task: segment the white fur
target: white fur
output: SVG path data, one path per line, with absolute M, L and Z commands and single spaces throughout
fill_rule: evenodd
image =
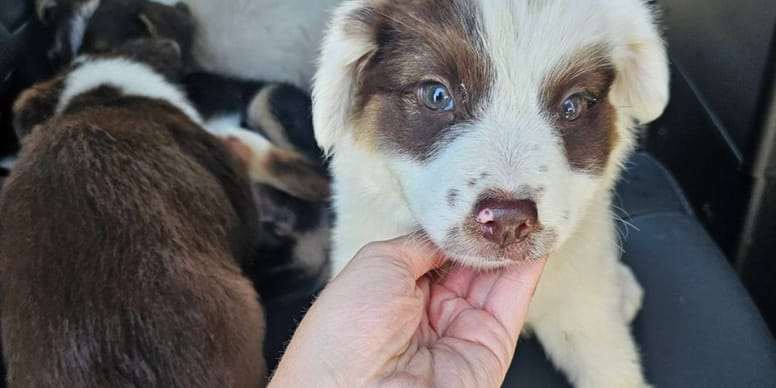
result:
M 646 387 L 639 356 L 628 326 L 640 307 L 642 291 L 631 271 L 620 262 L 620 251 L 610 207 L 612 189 L 635 142 L 634 120 L 645 124 L 661 114 L 668 100 L 668 72 L 664 46 L 646 6 L 639 0 L 593 0 L 563 1 L 481 0 L 484 45 L 496 77 L 478 121 L 461 128 L 461 133 L 425 162 L 359 145 L 352 137 L 356 124 L 349 118 L 357 61 L 376 48 L 367 36 L 356 35 L 346 16 L 373 0 L 348 1 L 338 9 L 324 41 L 313 93 L 313 106 L 316 137 L 322 147 L 333 154 L 334 198 L 337 220 L 333 233 L 332 273 L 336 274 L 364 244 L 422 230 L 452 258 L 470 265 L 484 267 L 504 264 L 497 258 L 478 255 L 478 242 L 465 241 L 452 251 L 446 245 L 446 232 L 469 217 L 477 199 L 487 188 L 521 193 L 535 201 L 543 228 L 555 234 L 532 247 L 530 254 L 551 254 L 529 311 L 527 329 L 535 331 L 551 359 L 577 387 Z M 570 167 L 559 135 L 541 108 L 538 94 L 547 75 L 560 71 L 580 48 L 604 42 L 618 74 L 608 97 L 617 112 L 618 140 L 602 173 L 593 174 Z M 457 205 L 450 207 L 445 197 L 450 189 L 458 189 Z M 465 182 L 481 176 L 483 172 L 489 174 L 472 187 Z
M 194 46 L 194 57 L 206 70 L 251 79 L 288 82 L 306 90 L 309 89 L 314 71 L 318 47 L 330 9 L 341 0 L 185 0 L 199 26 Z
M 182 2 L 182 0 L 149 0 L 149 1 L 167 6 L 174 6 Z
M 274 144 L 279 147 L 289 149 L 295 149 L 292 143 L 288 140 L 285 127 L 278 120 L 276 116 L 272 111 L 272 103 L 271 99 L 278 85 L 270 85 L 260 90 L 252 99 L 248 107 L 248 121 L 252 127 L 261 129 Z
M 100 0 L 88 0 L 88 1 L 79 6 L 75 11 L 73 17 L 72 15 L 69 38 L 70 47 L 74 56 L 77 54 L 81 46 L 87 25 L 100 4 Z
M 77 61 L 80 65 L 70 73 L 66 80 L 66 84 L 59 101 L 56 112 L 61 113 L 75 96 L 104 85 L 108 85 L 120 89 L 124 95 L 161 99 L 177 107 L 195 123 L 201 124 L 202 120 L 198 112 L 179 88 L 172 84 L 146 64 L 118 58 L 100 59 L 92 59 L 87 56 L 83 56 Z

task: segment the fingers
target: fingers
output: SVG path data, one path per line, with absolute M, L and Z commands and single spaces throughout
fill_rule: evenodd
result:
M 380 242 L 370 243 L 357 253 L 351 264 L 358 265 L 359 261 L 379 259 L 386 267 L 395 266 L 395 268 L 403 268 L 409 270 L 414 280 L 418 279 L 430 271 L 440 267 L 445 261 L 444 257 L 440 250 L 426 237 L 415 234 L 396 238 L 392 240 Z
M 485 303 L 484 309 L 494 315 L 513 337 L 516 342 L 525 320 L 530 302 L 539 280 L 545 264 L 546 258 L 539 261 L 524 262 L 510 267 L 505 268 L 493 286 Z

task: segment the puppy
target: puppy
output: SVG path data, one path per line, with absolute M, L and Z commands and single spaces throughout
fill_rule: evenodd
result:
M 205 70 L 241 78 L 290 83 L 308 92 L 315 69 L 315 60 L 323 31 L 331 9 L 342 0 L 251 0 L 185 0 L 199 26 L 194 43 L 194 58 Z
M 122 43 L 135 39 L 148 38 L 161 38 L 172 39 L 179 45 L 185 64 L 189 61 L 193 38 L 195 34 L 194 21 L 187 7 L 182 3 L 166 5 L 150 0 L 34 0 L 38 19 L 53 31 L 53 44 L 48 54 L 56 66 L 65 66 L 79 53 L 107 52 Z
M 253 256 L 259 226 L 246 171 L 217 139 L 203 130 L 198 114 L 175 83 L 180 67 L 180 50 L 168 40 L 132 41 L 107 54 L 82 57 L 60 77 L 28 90 L 16 101 L 17 130 L 26 135 L 18 162 L 5 184 L 0 201 L 0 308 L 2 312 L 2 340 L 10 387 L 255 387 L 264 385 L 266 370 L 262 350 L 265 320 L 252 285 L 242 274 L 237 263 Z
M 333 273 L 337 273 L 363 244 L 421 230 L 453 261 L 477 268 L 494 268 L 549 257 L 527 318 L 527 328 L 535 332 L 551 359 L 577 387 L 640 387 L 647 386 L 629 324 L 640 307 L 642 291 L 631 271 L 622 264 L 611 207 L 612 189 L 634 144 L 638 125 L 650 122 L 661 114 L 668 101 L 668 70 L 665 49 L 650 8 L 640 0 L 523 1 L 352 0 L 338 8 L 324 40 L 313 93 L 315 131 L 318 143 L 332 155 L 334 203 L 337 219 L 333 233 Z
M 246 139 L 236 143 L 233 148 L 242 155 L 257 178 L 251 185 L 258 208 L 262 232 L 259 237 L 258 253 L 256 259 L 243 263 L 242 268 L 254 284 L 264 300 L 274 300 L 308 289 L 311 284 L 320 286 L 328 277 L 330 233 L 329 180 L 322 152 L 315 142 L 312 125 L 310 96 L 292 85 L 239 80 L 208 73 L 193 73 L 184 77 L 187 93 L 213 132 L 229 137 L 236 132 L 236 138 Z M 265 158 L 263 163 L 253 155 L 261 154 L 263 147 L 273 153 L 290 155 L 289 166 L 294 162 L 295 168 L 278 168 L 277 159 Z M 267 175 L 275 176 L 274 180 L 260 178 Z

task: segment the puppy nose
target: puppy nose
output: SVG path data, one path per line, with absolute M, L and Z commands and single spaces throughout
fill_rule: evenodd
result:
M 486 239 L 497 244 L 503 248 L 513 243 L 524 240 L 527 236 L 538 228 L 538 217 L 536 204 L 530 200 L 507 200 L 487 198 L 480 201 L 475 208 L 475 217 L 480 230 Z

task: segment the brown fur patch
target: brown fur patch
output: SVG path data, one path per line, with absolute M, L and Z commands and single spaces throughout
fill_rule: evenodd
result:
M 15 101 L 13 106 L 14 122 L 14 127 L 18 139 L 22 140 L 33 131 L 34 128 L 47 120 L 54 115 L 59 99 L 60 94 L 64 88 L 64 77 L 58 77 L 35 85 L 25 90 Z
M 319 165 L 310 161 L 303 155 L 293 150 L 273 147 L 267 150 L 256 150 L 243 143 L 239 139 L 232 137 L 227 137 L 223 141 L 246 165 L 253 181 L 265 184 L 297 198 L 309 201 L 320 202 L 327 200 L 330 194 L 329 181 L 324 169 Z
M 3 315 L 3 344 L 10 386 L 154 386 L 177 387 L 214 386 L 254 387 L 264 384 L 263 351 L 264 316 L 250 282 L 241 273 L 237 261 L 252 255 L 259 224 L 246 174 L 215 139 L 167 103 L 135 97 L 108 96 L 98 104 L 78 104 L 63 115 L 50 120 L 28 136 L 15 167 L 4 186 L 0 200 L 0 305 Z M 24 106 L 37 104 L 29 99 Z
M 564 68 L 547 76 L 539 96 L 546 114 L 551 118 L 562 138 L 568 160 L 573 168 L 597 174 L 602 172 L 617 141 L 616 111 L 608 99 L 608 94 L 616 74 L 615 69 L 609 60 L 605 47 L 595 46 L 583 50 L 569 57 Z M 581 117 L 574 121 L 567 121 L 560 118 L 559 112 L 564 100 L 571 95 L 582 91 L 596 99 L 596 103 L 584 111 Z
M 456 124 L 473 120 L 492 82 L 492 71 L 481 38 L 479 11 L 473 3 L 460 0 L 449 1 L 405 0 L 376 5 L 356 11 L 352 16 L 355 26 L 350 27 L 353 34 L 367 35 L 364 40 L 374 42 L 375 50 L 363 59 L 359 67 L 353 115 L 359 125 L 354 135 L 357 142 L 403 153 L 420 160 L 430 158 L 439 147 L 456 135 L 453 129 Z M 432 111 L 419 103 L 417 95 L 419 86 L 426 81 L 435 81 L 446 85 L 455 100 L 455 109 L 450 112 Z
M 146 0 L 103 0 L 91 19 L 84 33 L 81 51 L 89 53 L 105 52 L 123 43 L 138 39 L 162 38 L 174 41 L 179 45 L 183 58 L 188 59 L 195 31 L 195 23 L 187 7 L 181 3 L 175 6 L 169 6 Z

